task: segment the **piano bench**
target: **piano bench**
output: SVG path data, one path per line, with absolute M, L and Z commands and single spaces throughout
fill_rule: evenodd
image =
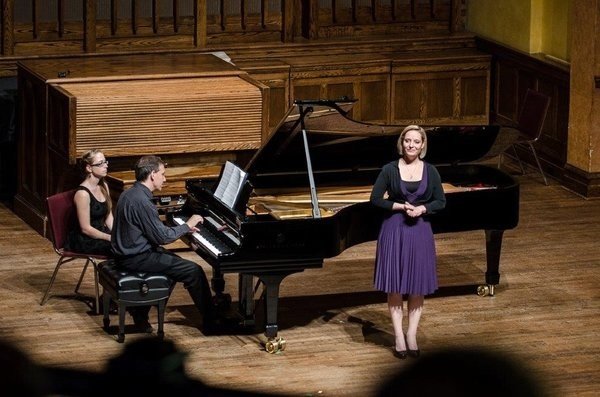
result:
M 128 307 L 135 306 L 157 306 L 158 314 L 158 326 L 157 337 L 164 338 L 164 315 L 166 304 L 171 292 L 172 280 L 165 275 L 158 273 L 137 272 L 127 270 L 117 266 L 112 259 L 101 262 L 98 266 L 99 283 L 103 288 L 102 298 L 103 308 L 103 321 L 104 329 L 108 332 L 110 323 L 109 310 L 111 300 L 118 305 L 119 327 L 117 341 L 123 344 L 125 337 L 125 317 Z

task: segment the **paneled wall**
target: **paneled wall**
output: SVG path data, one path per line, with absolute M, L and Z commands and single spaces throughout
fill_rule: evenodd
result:
M 399 50 L 382 53 L 378 47 L 344 46 L 342 50 L 334 44 L 320 47 L 318 51 L 306 50 L 305 56 L 278 54 L 277 60 L 253 59 L 247 61 L 242 53 L 232 53 L 235 64 L 263 83 L 272 88 L 270 124 L 275 126 L 285 110 L 295 99 L 332 99 L 344 97 L 358 99 L 350 114 L 353 119 L 372 123 L 406 125 L 411 124 L 436 125 L 466 125 L 487 124 L 489 119 L 490 56 L 473 48 L 438 49 L 429 42 L 429 51 L 405 51 Z M 467 47 L 473 44 L 472 38 L 463 37 L 460 46 Z M 389 41 L 386 43 L 401 48 L 402 43 Z M 282 97 L 288 106 L 281 106 Z
M 190 49 L 201 49 L 213 46 L 236 45 L 243 43 L 283 43 L 301 39 L 334 38 L 457 31 L 465 24 L 461 18 L 464 0 L 384 0 L 378 1 L 320 0 L 101 0 L 2 0 L 1 26 L 2 38 L 1 55 L 8 56 L 51 54 L 68 54 L 141 50 Z

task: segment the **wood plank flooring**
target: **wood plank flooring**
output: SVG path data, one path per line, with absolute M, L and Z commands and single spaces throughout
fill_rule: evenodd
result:
M 481 347 L 499 353 L 507 353 L 531 369 L 552 396 L 593 396 L 600 388 L 600 200 L 586 200 L 555 184 L 545 187 L 535 175 L 521 177 L 521 210 L 519 227 L 505 233 L 500 269 L 501 279 L 495 297 L 480 297 L 475 294 L 476 286 L 484 280 L 485 240 L 483 231 L 436 235 L 440 292 L 426 300 L 418 338 L 423 355 L 445 347 Z M 324 268 L 290 276 L 282 284 L 280 307 L 280 333 L 288 342 L 285 352 L 272 355 L 263 351 L 258 342 L 263 334 L 205 336 L 198 327 L 200 318 L 182 286 L 177 286 L 167 308 L 165 324 L 166 337 L 189 354 L 186 362 L 187 374 L 212 386 L 298 396 L 372 396 L 386 377 L 409 365 L 412 360 L 399 361 L 391 355 L 392 330 L 384 295 L 371 289 L 375 243 L 370 242 L 349 249 L 338 257 L 326 260 Z M 102 316 L 91 313 L 88 300 L 73 297 L 72 292 L 81 268 L 80 264 L 66 265 L 59 274 L 49 302 L 44 306 L 38 305 L 57 259 L 50 242 L 31 229 L 5 206 L 0 206 L 0 338 L 13 342 L 37 362 L 47 366 L 102 371 L 108 359 L 120 354 L 124 346 L 102 330 Z M 210 268 L 195 254 L 188 251 L 180 254 L 201 264 L 210 275 Z M 82 288 L 84 293 L 92 295 L 92 276 L 89 272 Z M 235 298 L 236 278 L 227 276 L 228 290 Z M 142 334 L 126 334 L 126 343 L 141 338 Z

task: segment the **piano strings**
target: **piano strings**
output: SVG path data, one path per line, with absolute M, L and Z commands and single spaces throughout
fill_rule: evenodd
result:
M 312 216 L 311 203 L 311 199 L 309 193 L 302 193 L 295 191 L 284 193 L 279 189 L 277 195 L 271 195 L 264 191 L 260 195 L 256 195 L 250 198 L 248 205 L 252 212 L 256 214 L 269 214 L 278 219 L 306 218 Z M 372 188 L 372 186 L 354 186 L 350 187 L 330 187 L 317 189 L 318 200 L 322 213 L 322 217 L 332 216 L 342 209 L 351 205 L 369 201 Z M 465 186 L 443 183 L 444 194 L 482 190 L 495 189 L 496 186 L 478 184 Z

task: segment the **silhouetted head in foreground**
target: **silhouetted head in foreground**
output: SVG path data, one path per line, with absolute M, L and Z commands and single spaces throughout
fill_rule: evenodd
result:
M 166 386 L 186 386 L 190 380 L 186 375 L 184 365 L 186 354 L 178 350 L 172 342 L 150 337 L 137 340 L 126 345 L 121 355 L 109 360 L 106 373 L 112 379 L 120 379 L 129 382 L 129 387 L 139 390 L 145 388 L 152 390 Z
M 42 369 L 31 360 L 29 356 L 18 347 L 9 341 L 0 340 L 0 395 L 10 397 L 10 396 L 29 397 L 46 396 L 48 389 L 48 381 Z
M 399 395 L 427 397 L 448 397 L 459 396 L 463 397 L 476 396 L 496 397 L 505 396 L 518 397 L 547 396 L 538 380 L 526 366 L 507 356 L 479 349 L 448 349 L 428 354 L 421 357 L 408 367 L 404 368 L 385 382 L 376 397 L 395 397 Z
M 115 397 L 120 396 L 129 396 L 160 395 L 184 397 L 188 396 L 217 397 L 256 397 L 268 396 L 258 393 L 208 387 L 199 380 L 193 379 L 186 374 L 185 365 L 186 353 L 178 349 L 173 342 L 154 337 L 136 340 L 126 345 L 122 353 L 108 362 L 106 373 L 105 383 L 109 385 L 109 389 L 97 395 L 103 396 L 108 395 Z M 115 384 L 120 384 L 118 388 L 114 387 Z

